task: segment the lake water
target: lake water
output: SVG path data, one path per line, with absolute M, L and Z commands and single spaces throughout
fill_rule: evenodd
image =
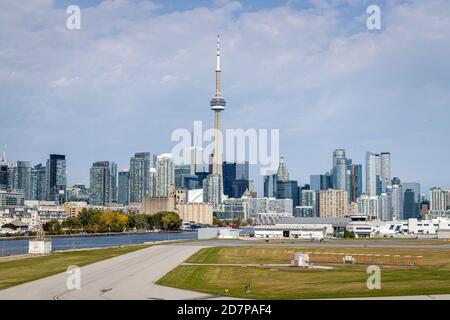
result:
M 103 247 L 110 247 L 120 245 L 137 244 L 141 244 L 145 242 L 155 241 L 170 240 L 197 239 L 197 234 L 196 230 L 191 232 L 158 233 L 122 234 L 118 235 L 82 236 L 66 237 L 52 237 L 52 248 L 54 251 L 86 248 Z M 17 240 L 0 240 L 0 256 L 3 256 L 28 253 L 28 243 L 29 239 L 19 239 Z

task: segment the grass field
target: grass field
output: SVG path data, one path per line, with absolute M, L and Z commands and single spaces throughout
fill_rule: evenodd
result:
M 59 252 L 46 256 L 25 258 L 21 259 L 0 262 L 0 290 L 23 283 L 46 277 L 55 274 L 66 271 L 68 266 L 75 265 L 82 266 L 121 255 L 148 247 L 150 245 L 137 245 L 135 246 L 129 246 L 101 249 L 86 250 Z
M 381 268 L 381 290 L 368 290 L 366 284 L 369 275 L 366 271 L 367 265 L 349 265 L 335 264 L 333 270 L 287 268 L 267 268 L 223 266 L 180 266 L 170 272 L 157 282 L 158 284 L 220 295 L 224 295 L 224 289 L 228 289 L 228 295 L 245 298 L 271 299 L 333 298 L 407 295 L 439 294 L 450 293 L 450 249 L 367 248 L 351 249 L 333 248 L 328 247 L 318 249 L 308 248 L 304 250 L 309 251 L 360 253 L 414 255 L 423 255 L 423 266 L 419 268 L 386 266 Z M 302 248 L 272 247 L 216 247 L 201 250 L 186 261 L 192 263 L 257 263 L 276 264 L 288 263 L 288 252 L 293 251 L 302 251 Z M 250 284 L 250 293 L 244 293 L 245 282 Z

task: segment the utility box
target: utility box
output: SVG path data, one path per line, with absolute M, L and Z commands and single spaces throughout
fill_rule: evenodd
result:
M 308 267 L 310 266 L 309 259 L 309 255 L 306 253 L 296 253 L 293 255 L 293 259 L 291 261 L 291 265 L 297 267 Z
M 29 240 L 29 254 L 47 254 L 51 253 L 52 249 L 52 241 L 47 239 L 45 240 Z

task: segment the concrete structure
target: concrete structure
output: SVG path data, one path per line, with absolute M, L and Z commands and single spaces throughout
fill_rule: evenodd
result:
M 206 203 L 188 203 L 186 204 L 182 204 L 177 207 L 177 211 L 183 221 L 196 223 L 197 224 L 201 224 L 212 225 L 213 221 L 213 205 Z
M 51 253 L 52 249 L 52 241 L 47 239 L 45 240 L 29 240 L 29 254 L 47 254 Z
M 441 229 L 437 231 L 437 238 L 440 239 L 450 239 L 450 229 Z
M 202 228 L 198 229 L 198 238 L 199 240 L 208 239 L 212 239 L 216 238 L 223 239 L 237 239 L 239 236 L 239 229 L 225 228 Z
M 221 76 L 220 53 L 220 48 L 219 35 L 217 38 L 216 66 L 216 87 L 215 94 L 210 102 L 210 106 L 214 113 L 214 148 L 212 168 L 212 174 L 222 177 L 223 174 L 222 169 L 222 144 L 221 121 L 221 113 L 225 108 L 226 102 L 222 95 L 221 90 Z
M 342 217 L 348 213 L 348 196 L 346 190 L 340 190 L 329 189 L 327 190 L 320 191 L 320 217 Z

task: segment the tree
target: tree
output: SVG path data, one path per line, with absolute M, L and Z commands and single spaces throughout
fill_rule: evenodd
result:
M 162 220 L 162 226 L 164 230 L 177 230 L 181 227 L 182 223 L 182 221 L 179 215 L 175 212 L 167 212 L 163 215 Z
M 223 227 L 227 226 L 227 222 L 218 218 L 215 215 L 213 218 L 213 225 L 220 226 L 218 227 Z
M 148 216 L 144 214 L 135 214 L 137 215 L 132 215 L 128 216 L 128 228 L 134 229 L 135 228 L 139 230 L 145 230 L 147 229 L 149 225 L 148 220 Z
M 17 227 L 13 224 L 12 223 L 8 223 L 3 225 L 2 224 L 2 228 L 10 228 L 8 229 L 16 230 Z
M 51 219 L 50 221 L 46 222 L 43 226 L 43 230 L 48 233 L 51 234 L 56 234 L 60 233 L 61 229 L 61 226 L 57 219 Z

